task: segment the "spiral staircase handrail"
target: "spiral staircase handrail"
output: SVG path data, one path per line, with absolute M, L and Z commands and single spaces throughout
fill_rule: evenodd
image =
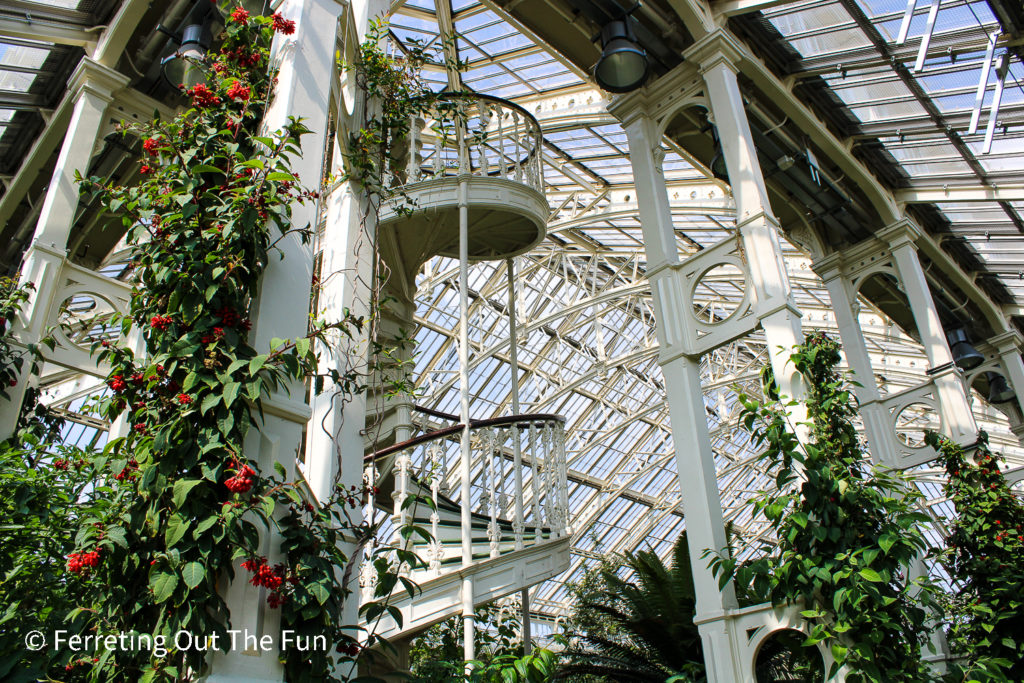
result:
M 408 448 L 432 441 L 441 439 L 460 433 L 465 427 L 465 423 L 460 423 L 426 433 L 376 451 L 363 457 L 365 462 L 371 462 Z M 561 415 L 542 413 L 532 413 L 470 421 L 470 429 L 515 425 L 520 428 L 528 428 L 530 423 L 558 422 L 564 424 L 566 419 Z M 447 419 L 451 417 L 446 414 L 437 412 L 437 416 Z

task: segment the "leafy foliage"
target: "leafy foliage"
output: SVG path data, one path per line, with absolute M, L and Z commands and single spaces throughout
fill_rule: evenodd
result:
M 957 444 L 935 433 L 928 433 L 927 442 L 937 450 L 947 475 L 945 491 L 957 511 L 945 548 L 938 557 L 958 588 L 945 599 L 950 621 L 949 642 L 954 653 L 967 656 L 958 680 L 1024 681 L 1024 663 L 1019 655 L 1024 645 L 1024 505 L 1010 490 L 999 466 L 999 458 L 988 449 L 987 436 L 983 432 L 971 456 Z
M 445 683 L 459 678 L 467 666 L 463 658 L 463 620 L 460 614 L 432 626 L 412 642 L 410 653 L 412 680 L 418 683 Z M 474 651 L 477 656 L 476 668 L 485 668 L 496 660 L 504 661 L 513 660 L 522 656 L 524 651 L 521 635 L 521 621 L 515 610 L 504 609 L 495 603 L 480 606 L 476 611 L 474 635 Z
M 35 415 L 34 432 L 23 432 L 0 451 L 0 485 L 10 527 L 2 542 L 5 604 L 2 674 L 111 681 L 175 681 L 206 672 L 209 652 L 169 645 L 166 656 L 149 649 L 106 648 L 102 645 L 72 661 L 55 649 L 43 650 L 35 660 L 16 652 L 18 636 L 31 627 L 95 636 L 130 634 L 163 637 L 170 645 L 178 632 L 218 637 L 223 647 L 231 620 L 223 589 L 232 578 L 263 587 L 269 608 L 281 610 L 284 629 L 328 638 L 328 648 L 282 652 L 289 681 L 339 680 L 339 669 L 376 641 L 371 633 L 360 643 L 341 617 L 348 589 L 342 541 L 361 547 L 375 532 L 352 512 L 362 504 L 362 490 L 340 488 L 320 506 L 280 463 L 269 473 L 247 456 L 248 429 L 261 423 L 264 397 L 296 387 L 317 371 L 315 343 L 331 331 L 350 336 L 366 323 L 359 318 L 313 323 L 305 337 L 271 340 L 269 349 L 257 350 L 248 343 L 249 312 L 276 242 L 291 232 L 306 238 L 309 230 L 292 225 L 292 203 L 316 198 L 289 169 L 307 129 L 295 119 L 279 131 L 261 136 L 259 127 L 276 79 L 268 67 L 272 34 L 294 32 L 294 24 L 280 16 L 262 17 L 234 8 L 218 53 L 207 56 L 208 81 L 183 91 L 193 106 L 175 119 L 122 127 L 123 134 L 143 140 L 138 181 L 121 187 L 96 178 L 79 179 L 126 228 L 134 270 L 129 314 L 120 321 L 123 340 L 136 332 L 145 356 L 124 344 L 97 342 L 93 353 L 112 367 L 106 381 L 111 393 L 96 408 L 104 418 L 127 427 L 99 453 L 52 446 L 55 425 Z M 415 590 L 381 549 L 370 549 L 368 559 L 378 571 L 377 600 L 362 606 L 369 623 L 395 612 L 386 601 L 396 587 Z M 0 309 L 7 326 L 28 295 L 6 283 Z M 0 377 L 14 379 L 24 361 L 13 352 L 0 354 Z M 331 372 L 331 381 L 347 392 L 366 390 L 361 378 Z M 260 554 L 267 534 L 281 540 L 268 559 Z M 417 558 L 401 551 L 397 561 L 412 565 Z M 14 348 L 5 334 L 3 350 Z
M 570 644 L 563 656 L 565 661 L 556 671 L 555 680 L 663 682 L 674 675 L 681 681 L 703 680 L 704 662 L 699 632 L 693 622 L 696 600 L 687 540 L 684 532 L 673 547 L 671 564 L 667 566 L 652 550 L 629 553 L 602 564 L 581 596 L 571 622 Z M 631 573 L 629 578 L 622 578 L 622 568 Z
M 919 526 L 929 519 L 916 508 L 922 496 L 903 474 L 865 465 L 865 457 L 852 422 L 857 410 L 844 378 L 834 370 L 839 360 L 839 345 L 824 334 L 812 334 L 790 357 L 808 389 L 809 442 L 801 447 L 779 399 L 763 406 L 744 396 L 744 425 L 765 449 L 761 458 L 775 478 L 776 487 L 754 500 L 755 513 L 765 519 L 778 540 L 764 545 L 758 559 L 742 566 L 732 557 L 712 556 L 711 564 L 724 584 L 733 579 L 739 587 L 751 586 L 755 594 L 767 594 L 775 605 L 801 604 L 812 633 L 803 644 L 808 647 L 823 643 L 836 659 L 829 678 L 846 665 L 848 681 L 925 681 L 933 679 L 920 659 L 928 633 L 928 609 L 934 589 L 926 580 L 909 580 L 909 567 L 927 546 Z

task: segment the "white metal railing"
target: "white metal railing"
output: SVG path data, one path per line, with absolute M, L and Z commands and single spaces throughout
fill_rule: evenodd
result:
M 431 576 L 441 574 L 445 560 L 461 560 L 461 540 L 468 534 L 474 549 L 474 559 L 490 558 L 568 535 L 568 499 L 564 417 L 546 414 L 530 414 L 470 422 L 472 527 L 465 530 L 460 515 L 461 481 L 459 474 L 460 443 L 465 429 L 459 424 L 418 436 L 367 456 L 365 480 L 379 483 L 378 468 L 391 461 L 392 487 L 378 484 L 381 497 L 391 494 L 391 502 L 370 499 L 368 504 L 392 510 L 391 524 L 383 532 L 395 546 L 413 547 L 426 563 Z M 429 544 L 413 535 L 407 542 L 399 531 L 410 524 L 417 524 L 428 530 L 433 541 Z M 420 503 L 406 504 L 410 496 L 420 496 Z
M 500 178 L 525 184 L 543 193 L 542 152 L 542 135 L 540 125 L 532 115 L 517 104 L 495 97 L 473 93 L 440 93 L 433 98 L 426 116 L 410 120 L 408 133 L 391 141 L 392 149 L 383 179 L 385 187 L 396 188 L 436 178 L 465 175 Z

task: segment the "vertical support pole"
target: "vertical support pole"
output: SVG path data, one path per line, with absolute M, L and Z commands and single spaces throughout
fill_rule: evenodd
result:
M 469 377 L 469 304 L 468 281 L 468 181 L 462 177 L 458 188 L 459 228 L 459 308 L 460 317 L 459 338 L 460 418 L 463 424 L 460 465 L 461 479 L 461 522 L 462 566 L 468 567 L 473 563 L 471 500 L 470 488 L 472 481 L 471 461 L 472 455 L 470 440 L 471 428 Z M 464 628 L 464 658 L 467 663 L 474 658 L 474 629 L 475 625 L 473 591 L 473 579 L 467 575 L 463 580 L 462 591 L 462 600 Z M 461 146 L 459 152 L 461 158 L 462 153 Z
M 967 134 L 972 135 L 976 133 L 980 120 L 980 116 L 984 101 L 984 96 L 986 91 L 993 58 L 996 41 L 998 37 L 999 33 L 992 33 L 989 36 L 984 60 L 980 72 L 975 101 Z
M 907 5 L 901 24 L 900 30 L 896 42 L 897 45 L 901 45 L 905 43 L 909 33 L 909 30 L 913 15 L 916 8 L 917 0 L 907 0 Z
M 961 373 L 954 363 L 928 283 L 918 257 L 913 226 L 905 220 L 885 229 L 879 236 L 890 243 L 891 252 L 928 360 L 930 370 L 936 390 L 943 429 L 950 438 L 965 445 L 975 442 L 978 431 Z
M 301 116 L 312 132 L 301 141 L 308 153 L 293 161 L 294 171 L 307 180 L 321 178 L 322 154 L 329 107 L 329 90 L 322 85 L 330 82 L 335 68 L 333 49 L 323 49 L 335 44 L 339 14 L 344 8 L 334 0 L 283 0 L 277 11 L 297 24 L 292 36 L 276 35 L 271 57 L 278 66 L 278 84 L 264 119 L 264 127 L 272 132 L 287 124 L 289 116 Z M 272 338 L 293 338 L 307 334 L 314 253 L 295 232 L 277 242 L 283 258 L 271 260 L 261 280 L 259 294 L 252 307 L 253 328 L 249 340 L 256 349 L 268 349 Z M 245 446 L 246 455 L 257 462 L 262 470 L 270 471 L 276 461 L 283 464 L 288 480 L 294 476 L 297 452 L 312 411 L 302 402 L 305 391 L 302 381 L 292 381 L 265 399 L 265 418 L 259 430 L 250 430 Z M 270 636 L 277 643 L 280 636 L 280 610 L 268 609 L 263 595 L 245 580 L 246 573 L 238 568 L 224 596 L 231 612 L 232 627 L 261 637 Z M 209 683 L 217 683 L 284 680 L 277 652 L 235 650 L 213 655 Z M 280 539 L 270 532 L 261 540 L 263 552 L 273 564 L 281 558 Z M 315 224 L 316 213 L 313 206 L 296 206 L 292 218 L 293 225 Z M 347 479 L 358 486 L 363 477 L 362 448 L 346 472 Z M 358 589 L 345 604 L 345 623 L 355 623 L 358 607 Z M 333 477 L 326 475 L 318 485 L 333 486 Z
M 516 307 L 515 270 L 513 258 L 508 258 L 506 262 L 507 278 L 509 284 L 508 295 L 508 304 L 510 348 L 511 396 L 512 415 L 518 416 L 521 410 L 519 388 L 518 333 Z M 515 550 L 521 550 L 524 546 L 524 512 L 522 464 L 522 446 L 519 425 L 512 425 L 513 448 L 514 494 L 514 514 L 513 525 Z M 524 601 L 524 625 L 527 619 L 528 608 Z
M 659 318 L 656 322 L 661 352 L 659 360 L 664 377 L 675 445 L 677 470 L 692 553 L 690 557 L 697 598 L 696 618 L 703 642 L 708 679 L 711 683 L 734 683 L 741 680 L 736 663 L 738 647 L 733 641 L 725 620 L 729 611 L 738 606 L 732 585 L 720 590 L 717 580 L 701 555 L 704 550 L 720 551 L 727 545 L 717 476 L 701 385 L 699 361 L 686 356 L 674 348 L 667 331 L 674 321 Z M 679 263 L 678 248 L 663 174 L 655 158 L 655 151 L 660 142 L 655 124 L 644 112 L 633 110 L 624 122 L 635 180 L 649 276 L 655 297 L 660 299 L 662 292 L 680 286 L 670 266 Z M 659 303 L 657 310 L 665 311 L 665 316 L 684 316 L 689 313 Z
M 925 30 L 922 36 L 916 61 L 912 71 L 919 72 L 923 69 L 934 28 L 941 2 L 941 0 L 933 0 L 927 18 Z
M 1016 395 L 1019 408 L 1024 408 L 1024 360 L 1021 355 L 1021 351 L 1024 341 L 1018 332 L 1012 330 L 1003 333 L 989 340 L 990 344 L 996 349 L 1005 370 L 1007 378 Z M 1014 432 L 1020 432 L 1019 427 Z
M 828 289 L 832 310 L 835 315 L 844 353 L 857 384 L 853 387 L 859 403 L 859 411 L 863 419 L 871 453 L 876 462 L 892 465 L 896 462 L 898 447 L 887 410 L 880 403 L 881 398 L 875 379 L 872 364 L 859 320 L 859 305 L 849 280 L 842 271 L 842 258 L 837 252 L 813 264 Z
M 804 342 L 800 320 L 801 314 L 793 300 L 781 246 L 779 223 L 772 213 L 737 78 L 736 56 L 727 45 L 711 46 L 697 55 L 725 159 L 737 213 L 737 225 L 749 270 L 758 317 L 765 332 L 769 356 L 776 381 L 782 394 L 799 401 L 805 394 L 799 374 L 789 363 L 792 348 Z M 799 425 L 807 419 L 802 404 L 789 408 L 794 424 Z M 798 426 L 798 434 L 803 441 L 803 428 Z
M 986 154 L 990 153 L 994 137 L 995 130 L 998 120 L 999 111 L 1009 65 L 1009 54 L 1004 54 L 1000 56 L 996 69 L 997 77 L 997 81 L 990 110 L 989 119 L 986 130 L 983 144 L 982 153 Z
M 115 92 L 125 87 L 129 81 L 127 77 L 88 58 L 83 58 L 69 80 L 69 91 L 74 93 L 74 105 L 66 133 L 42 204 L 34 235 L 22 265 L 21 284 L 32 283 L 36 288 L 12 326 L 13 336 L 21 346 L 38 343 L 50 322 L 53 307 L 62 303 L 53 300 L 59 288 L 69 238 L 79 201 L 79 188 L 74 176 L 76 171 L 87 174 L 96 143 L 105 121 L 105 114 Z M 26 357 L 16 385 L 7 389 L 9 399 L 0 401 L 0 439 L 6 439 L 14 432 L 29 382 L 31 361 Z

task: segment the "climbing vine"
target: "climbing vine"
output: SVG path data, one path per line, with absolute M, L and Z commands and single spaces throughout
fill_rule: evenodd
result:
M 261 425 L 265 398 L 298 385 L 318 370 L 314 344 L 330 333 L 357 334 L 366 321 L 350 315 L 329 323 L 315 320 L 304 337 L 271 340 L 269 349 L 255 349 L 248 340 L 260 279 L 280 240 L 291 233 L 307 239 L 310 231 L 291 222 L 292 204 L 318 198 L 301 186 L 290 165 L 308 131 L 296 118 L 278 131 L 263 133 L 259 128 L 275 83 L 269 48 L 274 33 L 292 34 L 295 24 L 281 16 L 254 16 L 239 7 L 231 9 L 219 51 L 206 57 L 207 81 L 181 91 L 192 106 L 180 116 L 121 128 L 124 135 L 142 140 L 137 183 L 110 185 L 97 178 L 81 178 L 82 190 L 93 192 L 107 211 L 122 218 L 132 255 L 133 285 L 129 313 L 121 321 L 122 340 L 136 338 L 144 353 L 137 355 L 131 343 L 98 342 L 93 349 L 98 360 L 109 364 L 108 393 L 96 409 L 115 426 L 115 436 L 88 462 L 94 474 L 90 496 L 78 506 L 73 550 L 66 556 L 66 580 L 80 601 L 68 617 L 70 631 L 96 637 L 135 634 L 167 642 L 166 651 L 97 645 L 87 658 L 55 654 L 51 665 L 66 668 L 66 676 L 108 681 L 179 681 L 207 671 L 210 648 L 226 649 L 232 616 L 224 597 L 228 580 L 248 580 L 296 635 L 326 637 L 326 647 L 285 649 L 281 654 L 289 680 L 334 680 L 373 638 L 359 640 L 353 624 L 344 624 L 341 611 L 350 591 L 344 571 L 349 562 L 340 542 L 372 537 L 373 530 L 352 512 L 362 504 L 363 491 L 338 488 L 329 500 L 316 502 L 282 463 L 256 463 L 247 439 L 250 427 Z M 333 383 L 354 391 L 366 389 L 362 377 L 329 373 Z M 205 645 L 185 647 L 173 638 L 180 633 L 194 634 Z M 282 545 L 266 549 L 261 538 L 280 537 Z M 387 609 L 371 602 L 368 618 Z M 386 574 L 389 562 L 374 563 Z
M 852 421 L 857 412 L 845 378 L 834 369 L 839 361 L 839 344 L 823 334 L 812 334 L 790 357 L 805 380 L 810 433 L 808 443 L 800 445 L 777 393 L 769 386 L 767 405 L 742 396 L 744 425 L 764 449 L 761 459 L 775 479 L 775 487 L 753 501 L 754 512 L 768 524 L 776 539 L 760 547 L 757 560 L 741 563 L 730 556 L 711 555 L 711 563 L 723 584 L 734 580 L 739 588 L 770 596 L 775 605 L 800 605 L 811 630 L 804 645 L 829 647 L 835 660 L 829 678 L 845 665 L 848 682 L 928 681 L 933 679 L 922 660 L 922 648 L 927 640 L 933 587 L 924 579 L 910 579 L 910 565 L 927 549 L 921 527 L 929 518 L 917 509 L 922 497 L 909 479 L 899 473 L 869 466 Z
M 990 451 L 984 432 L 970 455 L 961 446 L 938 434 L 929 433 L 925 440 L 938 451 L 947 476 L 945 492 L 957 510 L 944 548 L 937 556 L 957 586 L 945 599 L 950 622 L 949 643 L 954 654 L 966 657 L 957 680 L 1015 681 L 1024 679 L 1024 664 L 1020 656 L 1024 634 L 1024 505 L 1010 489 L 999 465 L 1000 458 Z

